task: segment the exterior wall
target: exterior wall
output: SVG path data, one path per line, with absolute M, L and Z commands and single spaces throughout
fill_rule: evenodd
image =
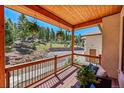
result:
M 117 14 L 111 16 L 105 17 L 102 19 L 103 25 L 103 32 L 102 30 L 103 41 L 102 46 L 103 44 L 102 48 L 103 46 L 102 50 L 103 48 L 102 55 L 102 64 L 103 68 L 107 71 L 108 75 L 113 78 L 118 78 L 118 72 L 119 56 L 119 42 L 120 26 L 120 14 L 121 13 Z
M 123 23 L 124 11 L 124 7 L 123 7 L 121 12 L 120 19 L 120 41 L 119 54 L 119 72 L 118 76 L 119 86 L 124 88 L 124 75 L 121 70 L 121 65 L 122 51 L 122 35 L 124 31 L 123 30 Z
M 86 36 L 85 47 L 85 54 L 86 54 L 90 55 L 89 54 L 90 49 L 96 49 L 96 54 L 97 56 L 101 54 L 102 52 L 102 35 L 96 35 L 92 36 Z

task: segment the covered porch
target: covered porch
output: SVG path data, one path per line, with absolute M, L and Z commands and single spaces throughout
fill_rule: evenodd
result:
M 103 51 L 101 55 L 97 56 L 81 54 L 78 54 L 74 52 L 74 32 L 78 29 L 84 28 L 98 25 L 102 33 L 104 33 L 105 27 L 105 19 L 103 23 L 104 18 L 114 15 L 116 15 L 121 12 L 122 6 L 51 6 L 29 5 L 21 6 L 15 5 L 17 6 L 0 6 L 1 10 L 0 11 L 0 21 L 1 19 L 0 25 L 0 29 L 1 31 L 0 36 L 1 40 L 0 43 L 1 48 L 0 55 L 0 71 L 1 69 L 0 75 L 1 73 L 0 80 L 0 87 L 14 88 L 23 87 L 30 87 L 41 88 L 54 87 L 52 88 L 58 87 L 62 87 L 60 88 L 67 87 L 71 87 L 73 88 L 77 81 L 75 77 L 77 71 L 79 67 L 83 65 L 82 63 L 76 63 L 75 60 L 75 56 L 85 58 L 87 62 L 85 63 L 91 63 L 91 62 L 104 67 L 107 65 L 106 54 L 106 50 L 105 41 L 103 44 Z M 35 62 L 31 62 L 18 65 L 9 67 L 5 67 L 4 56 L 5 55 L 4 48 L 4 7 L 6 7 L 17 11 L 36 18 L 68 30 L 72 32 L 71 53 L 71 54 L 64 55 L 58 56 L 60 55 L 55 55 L 55 57 L 36 61 Z M 112 87 L 118 87 L 117 84 L 117 77 L 115 81 L 115 79 L 113 79 L 112 83 Z M 108 55 L 107 57 L 110 56 L 110 58 L 108 59 L 110 59 L 114 56 Z M 68 61 L 66 65 L 64 59 L 68 59 L 65 61 Z M 110 48 L 114 51 L 114 47 Z M 104 36 L 103 41 L 106 37 Z M 111 71 L 110 73 L 109 71 L 110 75 L 111 77 Z M 114 78 L 114 75 L 113 76 L 112 78 Z M 118 71 L 114 72 L 117 73 L 117 72 Z M 104 30 L 103 28 L 104 25 Z

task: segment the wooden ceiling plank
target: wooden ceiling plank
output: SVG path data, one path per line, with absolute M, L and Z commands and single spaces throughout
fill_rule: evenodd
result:
M 116 13 L 120 10 L 120 8 L 121 6 L 106 5 L 102 6 L 104 5 L 91 5 L 93 6 L 89 5 L 77 5 L 79 6 L 75 5 L 68 5 L 70 6 L 66 5 L 61 5 L 59 6 L 55 5 L 54 9 L 53 6 L 46 5 L 46 6 L 41 7 L 43 8 L 54 14 L 59 17 L 63 19 L 67 22 L 73 25 L 80 24 L 78 23 L 89 22 L 87 21 L 98 19 L 108 15 L 112 15 L 111 14 L 109 10 L 109 8 L 112 12 L 113 13 L 117 12 Z M 117 7 L 117 9 L 118 11 L 111 9 L 110 8 L 112 7 Z M 61 13 L 60 11 L 61 9 Z
M 83 14 L 84 15 L 82 19 L 83 19 L 83 21 L 88 19 L 87 16 L 86 12 L 83 12 L 87 10 L 85 10 L 85 7 L 83 7 L 83 11 L 82 10 L 80 5 L 78 8 L 79 13 L 80 11 L 80 16 L 81 18 Z
M 86 12 L 85 13 L 86 17 L 85 21 L 88 20 L 89 20 L 89 16 L 86 15 L 90 15 L 90 14 L 87 8 L 88 6 L 87 7 L 85 6 L 84 8 Z M 82 15 L 83 15 L 83 14 L 82 13 Z
M 34 18 L 34 13 L 37 14 L 37 18 L 44 21 L 52 24 L 63 28 L 69 29 L 71 30 L 74 26 L 77 30 L 77 28 L 81 28 L 82 25 L 84 27 L 85 25 L 93 20 L 103 19 L 102 18 L 104 17 L 115 14 L 120 13 L 120 12 L 122 8 L 122 6 L 111 6 L 113 5 L 107 6 L 100 6 L 102 5 L 96 6 L 85 5 L 81 6 L 83 5 L 78 6 L 74 5 L 69 6 L 63 5 L 58 5 L 60 6 L 54 5 L 40 5 L 42 6 L 36 5 L 26 5 L 28 6 L 24 5 L 26 6 L 20 6 L 18 7 L 22 7 L 23 10 L 18 10 L 24 12 L 30 16 L 33 16 Z
M 36 5 L 35 6 L 33 5 L 27 5 L 25 6 L 35 11 L 48 17 L 52 19 L 65 25 L 72 28 L 72 25 L 69 23 L 65 21 L 57 16 L 46 10 L 40 6 Z
M 71 15 L 69 16 L 68 17 L 66 13 L 66 17 L 68 18 L 65 18 L 71 20 L 70 23 L 73 24 L 73 20 L 74 16 L 72 12 L 73 11 L 69 11 L 72 10 L 69 6 L 67 7 L 68 6 L 64 7 L 63 5 L 63 9 L 64 9 Z M 70 18 L 70 16 L 71 16 L 71 17 Z M 76 20 L 76 19 L 75 18 L 75 20 Z

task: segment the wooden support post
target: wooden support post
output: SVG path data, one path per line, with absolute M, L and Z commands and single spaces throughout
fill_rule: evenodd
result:
M 10 72 L 6 72 L 6 88 L 9 88 L 10 86 Z
M 100 54 L 99 57 L 99 64 L 101 65 L 102 62 L 101 61 L 102 56 Z
M 0 88 L 5 88 L 5 65 L 4 56 L 5 58 L 4 53 L 4 6 L 2 5 L 0 5 Z
M 74 28 L 72 31 L 72 44 L 71 47 L 72 45 L 71 51 L 72 49 L 72 67 L 74 63 Z
M 55 59 L 54 70 L 55 75 L 56 75 L 57 69 L 57 55 L 55 55 Z

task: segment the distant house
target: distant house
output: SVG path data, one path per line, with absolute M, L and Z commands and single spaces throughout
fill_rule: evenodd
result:
M 90 32 L 82 36 L 81 39 L 83 40 L 84 44 L 84 54 L 91 55 L 92 55 L 96 56 L 97 54 L 97 56 L 101 54 L 102 54 L 102 35 L 101 31 L 94 31 Z

